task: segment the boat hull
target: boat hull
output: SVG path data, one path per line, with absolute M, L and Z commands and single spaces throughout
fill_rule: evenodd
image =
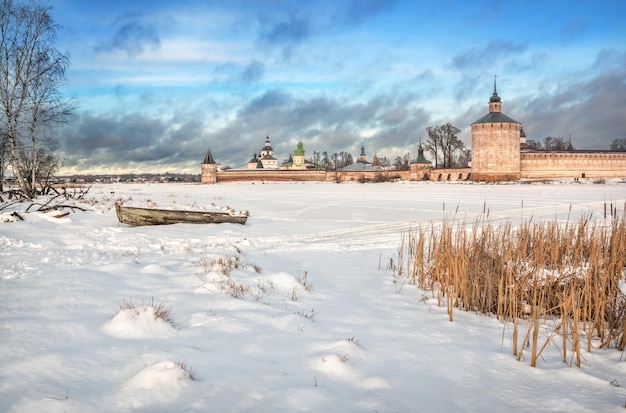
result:
M 159 225 L 166 225 L 179 223 L 210 224 L 228 223 L 245 224 L 248 216 L 240 215 L 233 215 L 223 212 L 192 211 L 159 209 L 132 207 L 123 206 L 116 203 L 115 206 L 118 220 L 122 223 L 134 226 Z

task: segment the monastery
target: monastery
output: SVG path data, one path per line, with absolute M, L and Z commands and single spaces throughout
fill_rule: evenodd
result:
M 562 151 L 535 150 L 528 147 L 521 123 L 502 113 L 502 101 L 497 92 L 497 85 L 494 77 L 494 89 L 488 103 L 488 113 L 471 124 L 472 154 L 471 168 L 447 169 L 432 169 L 432 163 L 424 157 L 421 142 L 418 149 L 418 158 L 412 162 L 408 171 L 382 170 L 367 162 L 363 146 L 357 163 L 338 171 L 327 171 L 319 169 L 306 159 L 302 141 L 298 142 L 296 149 L 287 162 L 279 167 L 268 137 L 259 155 L 255 154 L 243 169 L 219 171 L 209 149 L 202 164 L 201 183 L 211 183 L 237 181 L 302 181 L 357 182 L 380 181 L 393 179 L 412 181 L 424 180 L 445 181 L 470 180 L 480 182 L 494 182 L 564 178 L 579 179 L 626 178 L 626 152 L 619 152 L 603 150 L 587 151 L 582 150 Z

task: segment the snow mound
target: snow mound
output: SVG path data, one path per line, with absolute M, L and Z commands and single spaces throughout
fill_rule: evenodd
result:
M 139 408 L 146 405 L 157 403 L 171 403 L 179 396 L 186 383 L 191 379 L 183 364 L 171 361 L 163 361 L 148 366 L 144 368 L 130 379 L 126 384 L 126 390 L 133 395 L 132 399 L 132 404 L 134 408 Z
M 108 322 L 103 326 L 103 330 L 110 335 L 115 337 L 127 339 L 143 339 L 168 337 L 175 334 L 176 330 L 171 323 L 161 318 L 157 317 L 157 308 L 150 306 L 140 306 L 134 308 L 122 309 Z
M 344 340 L 340 340 L 335 342 L 317 344 L 314 348 L 326 350 L 310 360 L 309 365 L 316 373 L 320 374 L 320 378 L 325 377 L 329 379 L 346 382 L 357 388 L 368 390 L 385 389 L 391 388 L 390 382 L 383 378 L 375 376 L 368 377 L 366 373 L 359 370 L 357 366 L 364 356 L 364 351 L 356 341 Z

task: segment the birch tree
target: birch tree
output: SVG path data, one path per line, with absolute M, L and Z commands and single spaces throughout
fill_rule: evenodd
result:
M 58 147 L 58 141 L 54 136 L 54 129 L 67 120 L 72 110 L 70 100 L 64 98 L 59 89 L 65 78 L 65 71 L 69 65 L 69 54 L 58 51 L 55 47 L 59 26 L 55 23 L 50 14 L 51 9 L 33 0 L 21 4 L 12 0 L 0 0 L 0 133 L 5 137 L 8 150 L 9 165 L 24 195 L 28 198 L 37 197 L 37 184 L 43 185 L 39 180 L 49 175 L 58 165 L 52 152 Z

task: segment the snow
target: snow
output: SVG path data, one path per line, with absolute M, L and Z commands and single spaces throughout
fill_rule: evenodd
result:
M 533 412 L 622 412 L 626 397 L 626 364 L 617 350 L 596 348 L 585 354 L 581 369 L 562 363 L 558 349 L 548 346 L 535 368 L 511 355 L 511 327 L 493 318 L 457 310 L 453 323 L 429 292 L 416 289 L 387 269 L 390 258 L 396 260 L 402 232 L 417 226 L 437 225 L 445 219 L 472 221 L 485 212 L 494 223 L 524 220 L 575 220 L 582 215 L 603 221 L 605 204 L 624 209 L 626 184 L 616 181 L 599 184 L 570 182 L 496 185 L 457 183 L 405 182 L 381 184 L 291 183 L 250 183 L 207 185 L 163 184 L 113 184 L 92 186 L 81 206 L 87 209 L 61 217 L 22 210 L 23 221 L 4 222 L 12 211 L 0 210 L 0 412 L 180 412 L 261 412 L 473 412 L 496 411 Z M 113 206 L 118 200 L 163 208 L 215 208 L 250 212 L 246 225 L 229 224 L 132 227 L 118 223 Z M 171 322 L 154 316 L 158 307 L 170 309 Z

